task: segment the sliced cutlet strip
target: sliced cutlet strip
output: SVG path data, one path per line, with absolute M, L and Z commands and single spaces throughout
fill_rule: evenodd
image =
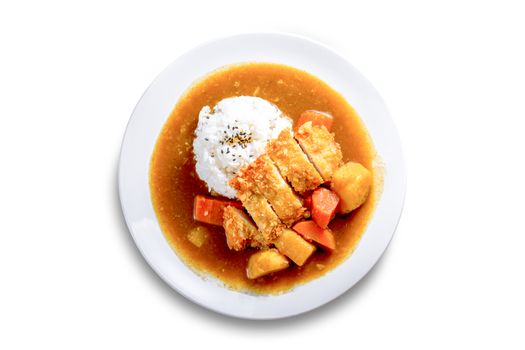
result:
M 306 210 L 302 205 L 302 203 L 298 196 L 296 196 L 292 189 L 282 177 L 277 168 L 268 155 L 264 154 L 251 163 L 246 170 L 249 175 L 255 182 L 259 190 L 266 198 L 277 215 L 285 225 L 289 227 L 295 222 L 304 217 Z
M 224 208 L 224 216 L 223 225 L 225 232 L 228 247 L 233 250 L 239 251 L 245 249 L 247 246 L 258 247 L 261 240 L 260 233 L 251 218 L 242 210 L 233 206 L 228 206 Z
M 282 131 L 277 138 L 269 142 L 266 149 L 270 157 L 277 166 L 282 176 L 286 178 L 296 192 L 301 194 L 316 188 L 323 182 L 323 178 L 308 159 L 308 158 L 294 139 L 292 135 L 291 130 L 287 128 Z
M 330 181 L 334 173 L 342 164 L 342 153 L 339 145 L 334 138 L 334 134 L 329 132 L 324 126 L 313 126 L 311 122 L 307 122 L 300 126 L 295 136 L 301 147 L 323 178 L 325 182 Z
M 261 247 L 268 247 L 272 241 L 279 236 L 284 226 L 268 202 L 264 195 L 260 193 L 254 181 L 245 170 L 247 169 L 245 168 L 239 172 L 238 176 L 232 179 L 229 183 L 236 191 L 237 196 L 256 224 L 261 235 L 255 238 Z

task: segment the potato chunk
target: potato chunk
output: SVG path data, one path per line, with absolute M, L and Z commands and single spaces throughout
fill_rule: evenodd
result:
M 197 226 L 197 227 L 192 228 L 189 232 L 187 236 L 188 240 L 197 247 L 199 248 L 206 243 L 206 242 L 208 238 L 208 229 L 205 227 L 201 226 Z
M 252 255 L 249 259 L 247 269 L 247 277 L 250 279 L 255 279 L 270 273 L 279 271 L 285 269 L 289 266 L 289 262 L 286 257 L 279 253 L 277 249 L 271 248 L 273 249 L 263 250 L 258 252 Z
M 338 169 L 334 173 L 331 184 L 331 188 L 341 198 L 340 207 L 340 212 L 345 214 L 357 208 L 365 202 L 369 194 L 372 181 L 372 177 L 371 172 L 359 163 L 349 162 Z
M 288 229 L 284 229 L 280 237 L 275 240 L 274 243 L 275 247 L 283 254 L 290 258 L 293 262 L 299 266 L 302 266 L 315 250 L 315 246 L 308 242 L 292 230 Z

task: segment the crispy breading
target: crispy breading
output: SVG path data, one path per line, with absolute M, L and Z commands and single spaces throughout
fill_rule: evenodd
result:
M 260 193 L 253 179 L 245 172 L 246 167 L 239 172 L 238 176 L 232 179 L 229 183 L 236 191 L 238 199 L 240 200 L 256 224 L 261 234 L 257 237 L 255 239 L 261 247 L 268 247 L 273 239 L 277 238 L 280 234 L 284 226 L 268 202 L 264 195 Z
M 295 136 L 302 149 L 307 155 L 321 175 L 325 181 L 330 181 L 334 173 L 342 164 L 342 154 L 340 146 L 334 139 L 334 134 L 329 132 L 325 126 L 313 126 L 311 122 L 307 122 L 300 126 Z
M 294 139 L 292 135 L 291 130 L 288 128 L 282 131 L 277 138 L 269 142 L 266 149 L 270 157 L 278 168 L 281 173 L 298 193 L 303 193 L 315 189 L 323 182 L 323 178 L 308 159 L 308 158 Z
M 277 215 L 285 225 L 290 226 L 295 222 L 304 217 L 306 210 L 302 205 L 301 201 L 288 184 L 282 177 L 277 168 L 273 163 L 269 156 L 265 154 L 259 157 L 246 168 L 245 174 L 252 179 L 253 179 L 259 190 L 266 198 L 274 210 Z
M 233 206 L 228 206 L 224 208 L 224 216 L 223 225 L 225 232 L 228 247 L 233 250 L 239 251 L 245 249 L 248 245 L 253 246 L 257 246 L 261 238 L 259 237 L 260 233 L 251 218 L 242 210 Z

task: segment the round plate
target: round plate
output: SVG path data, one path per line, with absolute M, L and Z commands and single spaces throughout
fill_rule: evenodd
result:
M 163 71 L 148 88 L 138 103 L 129 121 L 122 144 L 119 168 L 119 187 L 121 203 L 126 222 L 138 248 L 146 260 L 162 279 L 181 294 L 196 303 L 220 313 L 242 318 L 257 319 L 275 319 L 299 314 L 316 308 L 336 298 L 356 284 L 376 263 L 387 247 L 395 231 L 403 206 L 406 176 L 399 137 L 385 105 L 377 92 L 367 80 L 342 57 L 323 45 L 301 37 L 291 35 L 262 33 L 240 35 L 221 39 L 206 43 L 184 54 Z M 218 68 L 230 64 L 250 61 L 280 63 L 302 69 L 320 78 L 343 95 L 363 119 L 385 168 L 383 191 L 367 229 L 353 254 L 339 266 L 322 277 L 300 286 L 285 294 L 274 296 L 258 296 L 230 290 L 213 278 L 202 278 L 184 264 L 167 242 L 161 230 L 152 205 L 148 181 L 150 159 L 160 130 L 183 92 L 197 79 Z

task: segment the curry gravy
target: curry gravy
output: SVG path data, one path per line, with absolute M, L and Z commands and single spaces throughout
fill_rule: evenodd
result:
M 250 281 L 246 276 L 247 260 L 256 250 L 237 252 L 228 249 L 223 228 L 195 222 L 192 215 L 194 197 L 198 194 L 209 194 L 206 185 L 196 176 L 192 144 L 200 110 L 205 105 L 212 107 L 224 98 L 245 95 L 260 97 L 273 103 L 295 122 L 303 111 L 312 109 L 331 113 L 334 118 L 333 129 L 336 141 L 340 144 L 345 162 L 352 161 L 359 162 L 374 173 L 373 162 L 376 154 L 366 129 L 357 114 L 341 95 L 317 78 L 303 71 L 284 65 L 265 63 L 247 63 L 224 67 L 211 73 L 195 83 L 179 100 L 160 133 L 152 157 L 150 171 L 150 187 L 153 205 L 164 234 L 177 254 L 198 273 L 215 277 L 231 288 L 252 293 L 274 294 L 286 291 L 297 285 L 319 277 L 343 262 L 355 248 L 371 217 L 377 196 L 378 181 L 374 183 L 369 197 L 363 205 L 346 217 L 337 216 L 330 224 L 336 240 L 336 249 L 331 254 L 318 249 L 301 268 L 293 264 L 286 270 Z M 189 232 L 198 225 L 205 228 L 205 241 L 199 248 L 188 239 Z

